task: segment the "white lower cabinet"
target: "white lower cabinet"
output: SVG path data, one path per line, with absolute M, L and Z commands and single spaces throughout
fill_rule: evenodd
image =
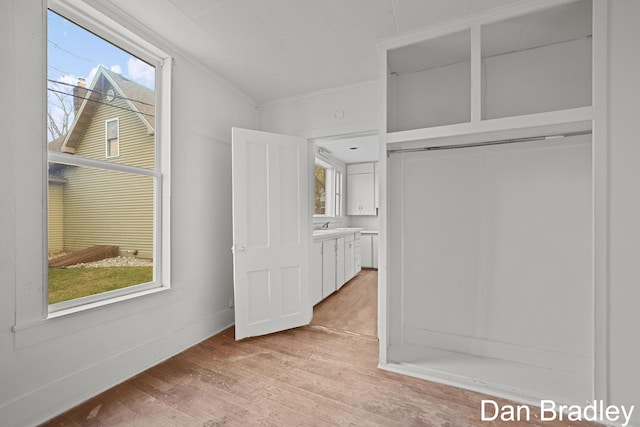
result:
M 356 233 L 355 235 L 354 233 L 354 276 L 358 274 L 361 270 L 361 237 L 360 233 Z
M 345 282 L 345 262 L 344 241 L 345 241 L 344 237 L 339 237 L 341 238 L 336 239 L 336 289 L 340 289 Z
M 335 292 L 337 288 L 336 283 L 336 273 L 337 269 L 336 260 L 336 240 L 328 240 L 323 242 L 322 243 L 322 295 L 323 299 L 330 295 L 331 293 Z
M 378 246 L 379 238 L 378 234 L 373 234 L 372 237 L 372 268 L 378 269 Z
M 310 295 L 313 306 L 323 299 L 323 268 L 322 264 L 323 262 L 322 249 L 323 245 L 322 242 L 314 242 L 312 247 L 311 266 L 312 277 L 311 278 L 311 286 Z
M 363 268 L 378 268 L 378 234 L 362 234 L 360 247 L 361 247 L 361 262 Z
M 349 233 L 339 237 L 313 242 L 311 269 L 312 273 L 310 294 L 314 305 L 321 301 L 340 288 L 360 271 L 360 232 L 356 233 Z
M 349 280 L 355 276 L 355 258 L 354 235 L 350 234 L 345 237 L 345 281 Z
M 361 266 L 364 268 L 373 268 L 372 243 L 372 239 L 373 235 L 369 234 L 362 234 L 361 237 Z

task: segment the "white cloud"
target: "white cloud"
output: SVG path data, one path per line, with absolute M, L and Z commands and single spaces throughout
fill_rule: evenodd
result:
M 86 81 L 87 85 L 90 85 L 94 78 L 97 72 L 98 68 L 99 67 L 95 67 L 93 68 L 92 68 L 88 75 L 87 74 Z
M 70 85 L 76 85 L 78 81 L 78 77 L 71 75 L 67 74 L 58 78 L 57 82 L 49 82 L 48 84 L 49 88 L 55 89 L 55 90 L 67 93 L 71 93 L 73 89 Z M 63 84 L 55 84 L 58 82 Z
M 153 89 L 155 88 L 155 69 L 151 66 L 136 58 L 131 57 L 127 62 L 127 73 L 130 78 L 134 81 L 150 88 Z
M 127 62 L 127 72 L 123 73 L 122 67 L 118 64 L 108 67 L 110 71 L 120 74 L 123 74 L 132 80 L 138 83 L 155 90 L 155 68 L 136 58 L 131 57 Z M 90 85 L 96 75 L 98 67 L 94 67 L 90 71 L 86 78 L 87 85 Z M 75 81 L 70 83 L 76 84 L 77 80 Z
M 60 82 L 69 84 L 73 84 L 73 85 L 77 84 L 78 78 L 78 77 L 71 75 L 63 75 L 57 80 Z

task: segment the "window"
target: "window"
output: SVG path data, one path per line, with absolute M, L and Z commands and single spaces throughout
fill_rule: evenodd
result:
M 169 195 L 169 106 L 171 59 L 161 51 L 114 23 L 107 25 L 103 23 L 106 18 L 83 6 L 80 10 L 64 2 L 50 1 L 47 17 L 47 124 L 48 172 L 47 247 L 49 253 L 47 291 L 50 313 L 168 286 L 169 250 L 169 206 L 161 201 Z M 121 137 L 127 141 L 126 154 L 120 151 Z
M 322 159 L 316 158 L 315 165 L 315 183 L 314 216 L 326 216 L 333 217 L 342 215 L 342 172 L 338 170 L 335 166 Z
M 326 215 L 327 189 L 327 168 L 324 167 L 316 163 L 315 168 L 315 208 L 314 213 L 317 215 Z
M 120 146 L 119 141 L 119 119 L 113 119 L 111 120 L 107 120 L 105 124 L 106 132 L 105 131 L 106 139 L 106 157 L 109 158 L 114 157 L 118 157 L 120 152 L 119 150 Z M 108 99 L 110 94 L 108 92 L 107 99 Z M 112 90 L 108 91 L 112 93 Z M 113 99 L 113 96 L 110 97 Z

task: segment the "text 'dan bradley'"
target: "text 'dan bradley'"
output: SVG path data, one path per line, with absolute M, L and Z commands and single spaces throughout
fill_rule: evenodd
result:
M 615 423 L 625 427 L 629 424 L 635 407 L 631 406 L 627 407 L 623 405 L 607 405 L 601 400 L 595 400 L 585 406 L 575 405 L 566 405 L 558 404 L 552 400 L 541 400 L 539 407 L 540 414 L 539 421 L 588 421 L 602 423 Z M 481 400 L 481 421 L 530 421 L 532 412 L 529 405 L 519 404 L 521 405 L 509 404 L 499 405 L 495 400 Z

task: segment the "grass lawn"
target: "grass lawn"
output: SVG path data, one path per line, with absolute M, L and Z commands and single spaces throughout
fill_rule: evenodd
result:
M 49 268 L 48 275 L 49 304 L 65 301 L 144 283 L 150 282 L 153 278 L 152 267 L 110 267 L 108 268 L 75 268 L 71 269 Z

